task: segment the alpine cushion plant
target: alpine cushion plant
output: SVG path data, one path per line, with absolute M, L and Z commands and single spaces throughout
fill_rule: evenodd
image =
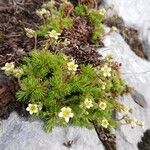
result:
M 20 80 L 20 89 L 17 93 L 18 100 L 23 102 L 28 105 L 27 110 L 31 114 L 45 121 L 45 129 L 50 132 L 54 126 L 57 125 L 65 127 L 69 124 L 76 126 L 91 128 L 93 128 L 92 121 L 96 122 L 100 126 L 110 129 L 111 128 L 115 128 L 118 123 L 119 122 L 112 117 L 115 110 L 116 111 L 123 112 L 125 106 L 118 101 L 116 97 L 123 94 L 126 90 L 126 86 L 124 82 L 120 77 L 119 70 L 111 66 L 112 61 L 108 59 L 103 60 L 101 65 L 95 68 L 91 64 L 85 65 L 80 65 L 76 64 L 76 61 L 62 53 L 54 54 L 46 50 L 40 51 L 33 51 L 29 56 L 24 59 L 24 62 L 20 69 L 23 70 L 23 74 Z M 106 65 L 111 68 L 111 72 L 109 71 L 109 75 L 106 76 L 103 69 Z M 105 88 L 102 86 L 105 85 Z

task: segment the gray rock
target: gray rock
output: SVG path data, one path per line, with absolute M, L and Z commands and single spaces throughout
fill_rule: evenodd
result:
M 147 20 L 147 22 L 143 23 L 143 25 L 142 29 L 140 33 L 142 44 L 143 42 L 143 47 L 144 53 L 148 60 L 150 61 L 150 20 Z
M 110 6 L 114 5 L 114 12 L 117 12 L 118 15 L 122 17 L 126 25 L 137 29 L 139 31 L 140 35 L 140 37 L 139 37 L 143 44 L 143 47 L 145 55 L 148 59 L 149 61 L 150 59 L 150 20 L 149 16 L 150 12 L 150 0 L 105 0 L 105 3 Z
M 36 121 L 34 120 L 30 121 L 26 121 L 21 118 L 20 119 L 16 113 L 12 113 L 8 120 L 3 120 L 0 124 L 0 150 L 69 150 L 63 143 L 66 143 L 70 141 L 73 141 L 70 150 L 100 150 L 104 150 L 103 146 L 99 140 L 96 134 L 95 130 L 89 130 L 84 128 L 80 128 L 70 127 L 64 129 L 64 128 L 55 127 L 52 132 L 53 133 L 46 133 L 44 132 L 42 127 L 43 123 L 40 121 Z
M 133 113 L 132 116 L 136 118 L 140 121 L 145 121 L 145 130 L 144 130 L 139 127 L 137 127 L 133 129 L 128 125 L 124 125 L 119 128 L 116 133 L 117 135 L 117 144 L 118 150 L 137 150 L 137 144 L 140 140 L 143 133 L 146 129 L 150 129 L 150 62 L 147 61 L 142 59 L 135 55 L 133 51 L 130 48 L 125 42 L 121 36 L 117 33 L 112 33 L 111 35 L 106 37 L 104 40 L 104 45 L 106 42 L 107 48 L 99 49 L 101 50 L 98 51 L 103 53 L 103 55 L 112 54 L 117 61 L 122 63 L 121 72 L 122 72 L 122 76 L 126 81 L 129 85 L 135 89 L 133 94 L 132 95 L 128 95 L 121 98 L 119 99 L 125 104 L 126 104 L 133 109 Z M 116 116 L 120 117 L 120 113 Z

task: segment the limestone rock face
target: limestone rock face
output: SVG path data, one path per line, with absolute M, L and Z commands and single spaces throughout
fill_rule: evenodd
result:
M 16 113 L 12 113 L 8 119 L 7 120 L 3 120 L 0 124 L 0 150 L 69 150 L 69 148 L 65 146 L 64 147 L 64 142 L 66 146 L 68 142 L 72 143 L 71 146 L 71 150 L 104 150 L 103 146 L 99 140 L 95 131 L 94 130 L 90 130 L 83 128 L 84 129 L 79 128 L 69 127 L 65 129 L 63 128 L 56 127 L 54 128 L 52 133 L 48 133 L 44 132 L 42 127 L 43 123 L 41 121 L 29 120 L 31 121 L 26 121 L 21 118 L 20 119 Z
M 146 57 L 150 60 L 150 16 L 149 18 L 150 10 L 150 0 L 115 0 L 106 0 L 105 3 L 110 6 L 111 5 L 112 5 L 113 3 L 115 12 L 116 12 L 122 17 L 125 22 L 126 25 L 132 27 L 136 28 L 139 31 L 140 35 L 139 39 L 140 38 L 143 44 L 144 52 Z
M 128 85 L 134 88 L 134 91 L 132 95 L 128 95 L 120 98 L 121 101 L 125 104 L 126 104 L 133 109 L 133 113 L 132 116 L 136 118 L 140 121 L 145 121 L 145 130 L 144 130 L 139 127 L 137 127 L 133 129 L 128 125 L 124 125 L 119 128 L 116 133 L 117 135 L 117 144 L 118 150 L 137 150 L 137 144 L 140 140 L 143 133 L 146 129 L 150 129 L 150 77 L 150 62 L 147 61 L 142 59 L 135 55 L 133 51 L 131 51 L 130 47 L 126 44 L 123 38 L 117 33 L 113 33 L 109 36 L 108 36 L 104 39 L 104 43 L 106 43 L 107 47 L 99 50 L 100 53 L 103 53 L 103 55 L 110 54 L 112 54 L 117 61 L 121 63 L 122 63 L 121 71 L 122 73 L 122 77 L 127 81 Z M 118 114 L 117 117 L 120 117 L 120 114 Z M 108 46 L 108 42 L 109 40 L 109 44 Z
M 104 52 L 104 54 L 109 53 L 113 54 L 113 55 L 118 61 L 122 63 L 122 71 L 123 77 L 130 86 L 134 88 L 134 93 L 130 96 L 125 96 L 121 98 L 120 97 L 121 101 L 130 106 L 133 110 L 133 116 L 139 120 L 145 121 L 145 130 L 144 130 L 139 127 L 132 129 L 128 126 L 121 126 L 117 131 L 117 144 L 118 150 L 137 150 L 137 144 L 141 139 L 142 134 L 146 129 L 150 129 L 150 73 L 150 62 L 147 61 L 140 58 L 133 53 L 130 48 L 119 34 L 115 33 L 106 38 L 104 41 L 107 45 L 108 38 L 111 41 L 109 45 L 106 49 L 100 50 Z M 120 0 L 106 0 L 105 3 L 109 6 L 113 4 L 114 6 L 114 10 L 122 17 L 125 22 L 127 26 L 136 28 L 139 31 L 141 40 L 143 45 L 145 55 L 147 56 L 148 60 L 150 60 L 150 21 L 149 16 L 150 10 L 149 8 L 150 4 L 150 0 L 131 0 L 133 1 L 127 0 L 128 1 Z M 119 118 L 119 113 L 118 116 Z

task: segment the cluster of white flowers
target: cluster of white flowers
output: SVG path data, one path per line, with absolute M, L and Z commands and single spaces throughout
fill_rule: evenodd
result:
M 145 126 L 145 122 L 143 120 L 142 122 L 136 121 L 138 120 L 134 118 L 130 120 L 130 124 L 132 128 L 136 127 L 138 125 L 142 127 L 144 130 Z
M 6 75 L 9 75 L 7 76 L 12 75 L 15 76 L 13 77 L 20 78 L 22 76 L 23 72 L 21 69 L 17 68 L 15 68 L 14 62 L 10 62 L 12 63 L 6 63 L 4 67 L 1 68 L 1 70 L 4 70 Z
M 103 16 L 105 16 L 107 12 L 107 11 L 103 8 L 99 10 L 99 13 Z
M 30 38 L 32 38 L 36 36 L 36 32 L 33 30 L 29 28 L 24 28 L 26 33 L 26 36 Z
M 1 70 L 4 70 L 6 75 L 9 75 L 13 73 L 15 66 L 14 67 L 14 62 L 10 62 L 12 63 L 6 63 L 4 67 L 1 68 Z
M 59 37 L 61 34 L 56 32 L 55 30 L 51 30 L 53 31 L 49 31 L 46 36 L 47 37 L 49 37 L 55 39 L 57 41 Z
M 47 10 L 44 8 L 41 9 L 36 11 L 36 14 L 40 17 L 44 17 L 42 16 L 49 17 L 51 15 L 49 10 Z
M 140 122 L 135 118 L 131 118 L 130 116 L 126 114 L 123 118 L 126 123 L 130 124 L 132 128 L 134 128 L 138 125 L 142 127 L 144 130 L 145 124 L 145 122 L 144 121 Z
M 103 76 L 106 77 L 110 77 L 111 75 L 111 71 L 112 71 L 110 67 L 109 68 L 107 64 L 105 64 L 101 69 L 102 73 L 103 71 Z

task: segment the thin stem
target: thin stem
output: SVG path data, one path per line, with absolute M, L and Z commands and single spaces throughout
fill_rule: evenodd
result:
M 34 48 L 36 51 L 37 45 L 37 33 L 34 37 Z

